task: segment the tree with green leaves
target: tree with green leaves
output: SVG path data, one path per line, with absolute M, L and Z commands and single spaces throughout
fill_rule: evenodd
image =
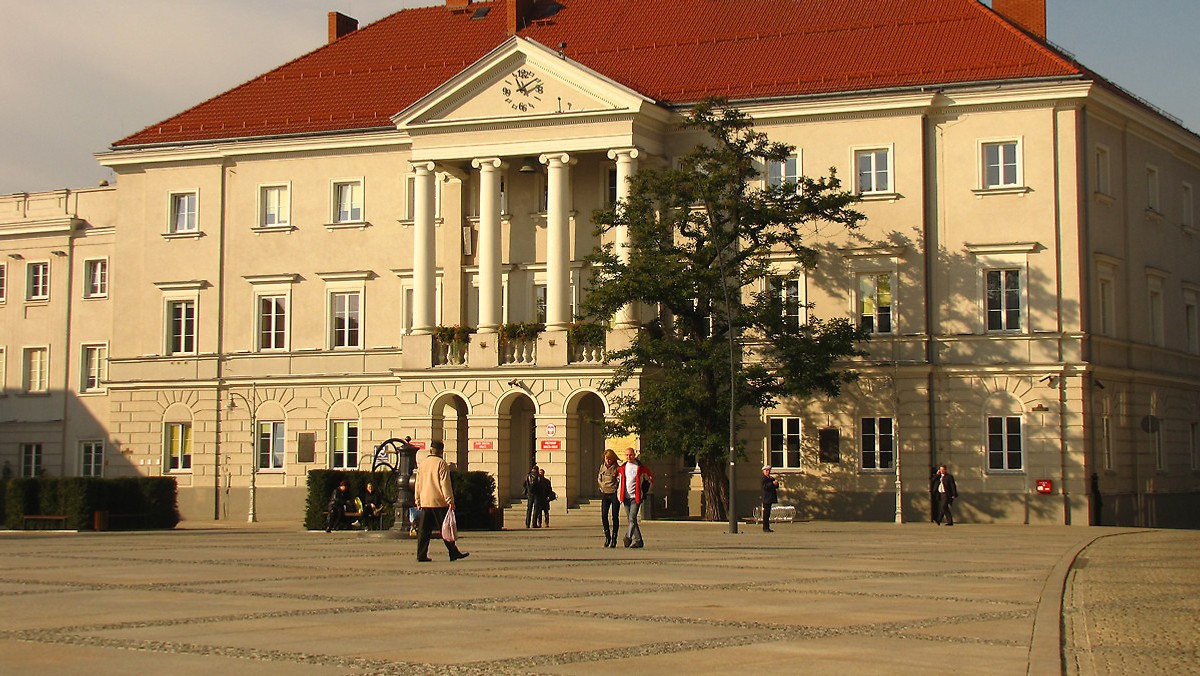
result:
M 760 190 L 761 168 L 787 160 L 795 150 L 755 130 L 749 115 L 715 100 L 698 105 L 684 120 L 683 127 L 706 132 L 711 138 L 680 159 L 675 169 L 642 169 L 630 179 L 629 197 L 593 216 L 602 233 L 618 227 L 628 228 L 628 250 L 622 253 L 609 243 L 589 257 L 593 273 L 580 313 L 591 322 L 606 322 L 629 304 L 658 309 L 654 320 L 642 323 L 629 347 L 608 354 L 614 373 L 604 385 L 616 415 L 606 431 L 611 435 L 637 434 L 648 457 L 695 456 L 702 475 L 705 517 L 714 521 L 728 518 L 727 462 L 744 451 L 736 445 L 739 412 L 769 408 L 783 398 L 836 393 L 854 375 L 839 364 L 848 357 L 859 355 L 867 334 L 844 319 L 804 319 L 797 297 L 786 282 L 817 263 L 817 251 L 804 243 L 804 234 L 817 224 L 835 224 L 855 229 L 863 216 L 852 208 L 857 198 L 844 190 L 832 169 L 828 178 L 773 182 Z

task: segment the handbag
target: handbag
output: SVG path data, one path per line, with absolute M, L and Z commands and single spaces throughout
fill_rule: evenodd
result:
M 557 499 L 557 497 L 556 492 L 552 491 L 550 491 L 547 497 L 547 502 L 553 501 Z
M 441 531 L 442 539 L 446 542 L 455 542 L 457 539 L 457 527 L 454 509 L 448 509 L 442 524 Z

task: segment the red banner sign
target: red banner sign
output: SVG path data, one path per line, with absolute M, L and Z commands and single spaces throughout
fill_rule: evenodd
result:
M 1040 494 L 1051 494 L 1053 489 L 1051 480 L 1046 480 L 1042 479 L 1036 481 L 1036 491 Z
M 557 439 L 549 440 L 548 438 L 540 441 L 540 450 L 562 450 L 562 441 Z
M 410 441 L 411 445 L 416 448 L 424 450 L 426 447 L 426 442 L 422 441 Z
M 472 450 L 494 450 L 494 442 L 490 440 L 482 441 L 484 440 L 477 440 L 472 442 Z

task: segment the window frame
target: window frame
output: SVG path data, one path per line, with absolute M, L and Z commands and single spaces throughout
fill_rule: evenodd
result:
M 0 305 L 5 304 L 7 300 L 8 282 L 8 277 L 7 273 L 8 269 L 7 262 L 0 262 Z
M 51 264 L 49 260 L 32 260 L 26 262 L 25 271 L 26 276 L 25 295 L 26 302 L 47 302 L 51 300 Z M 39 274 L 35 270 L 44 271 Z
M 365 198 L 365 177 L 360 177 L 336 179 L 330 180 L 330 225 L 361 225 L 366 223 Z M 342 218 L 342 211 L 341 192 L 342 188 L 351 188 L 349 211 L 346 218 Z M 357 187 L 357 205 L 354 204 L 355 192 L 354 187 Z M 358 218 L 353 217 L 356 205 L 358 210 Z
M 1147 312 L 1146 318 L 1148 333 L 1147 339 L 1149 344 L 1162 348 L 1167 346 L 1166 304 L 1165 283 L 1168 275 L 1163 271 L 1147 268 L 1146 273 L 1147 292 L 1146 290 Z
M 166 474 L 180 474 L 192 472 L 192 461 L 194 453 L 193 431 L 193 425 L 191 421 L 171 421 L 163 423 L 163 447 L 164 451 L 163 466 Z M 178 436 L 171 433 L 175 430 L 179 430 Z
M 895 335 L 895 296 L 895 281 L 896 275 L 890 270 L 864 270 L 855 272 L 856 287 L 855 292 L 855 325 L 862 329 L 864 325 L 864 290 L 863 285 L 865 280 L 872 279 L 874 283 L 871 300 L 875 309 L 871 317 L 872 326 L 870 331 L 871 335 Z M 886 331 L 880 329 L 880 308 L 884 307 L 879 300 L 879 283 L 880 278 L 886 278 L 889 286 L 888 292 L 890 299 L 887 309 L 888 326 Z
M 766 418 L 767 434 L 764 441 L 766 462 L 772 469 L 789 470 L 804 470 L 803 452 L 804 426 L 802 419 L 798 416 L 771 415 Z M 775 442 L 779 438 L 782 442 L 781 448 L 776 448 Z M 776 433 L 775 426 L 777 422 L 781 426 L 780 433 Z M 795 439 L 794 447 L 789 446 L 789 440 Z M 781 461 L 777 463 L 775 458 L 778 453 Z M 794 425 L 795 429 L 794 435 L 791 429 Z
M 259 185 L 257 210 L 256 229 L 267 230 L 281 230 L 294 228 L 291 217 L 291 196 L 292 186 L 291 182 L 281 182 L 277 183 L 267 183 Z M 271 204 L 270 194 L 279 191 L 282 196 L 282 203 Z M 276 210 L 276 222 L 268 224 L 268 218 L 273 206 Z M 282 212 L 282 217 L 278 212 Z
M 1024 277 L 1021 269 L 1009 267 L 984 269 L 984 303 L 985 307 L 984 326 L 987 333 L 1026 333 L 1025 315 L 1026 313 Z M 992 305 L 992 275 L 998 275 L 1000 307 L 994 309 Z M 1014 310 L 1010 305 L 1010 289 L 1008 283 L 1011 279 L 1015 279 L 1017 285 L 1015 290 L 1018 307 Z M 993 328 L 991 320 L 993 316 L 999 316 L 1001 325 Z M 1014 315 L 1017 327 L 1011 325 Z
M 330 290 L 327 295 L 328 312 L 327 317 L 329 327 L 327 337 L 329 350 L 360 350 L 364 347 L 362 319 L 364 315 L 364 300 L 362 291 L 354 289 L 344 289 L 340 290 Z M 339 330 L 338 323 L 338 315 L 339 311 L 337 304 L 339 298 L 345 298 L 348 302 L 345 310 L 347 321 L 347 325 Z M 351 317 L 350 301 L 352 297 L 354 301 L 353 316 Z M 354 323 L 353 327 L 349 326 L 349 321 L 352 318 Z M 347 339 L 345 343 L 339 342 L 343 338 Z M 353 334 L 353 342 L 348 341 Z
M 79 441 L 80 476 L 99 478 L 104 476 L 105 458 L 105 445 L 103 440 L 83 440 Z
M 1025 427 L 1022 414 L 1005 414 L 1000 413 L 986 415 L 984 432 L 985 440 L 985 453 L 987 460 L 987 473 L 1014 474 L 1025 472 L 1024 451 L 1026 444 L 1024 443 Z M 993 421 L 999 421 L 1002 428 L 998 436 L 1002 442 L 1000 450 L 993 449 L 993 442 L 997 435 L 993 430 Z M 1002 462 L 1000 467 L 994 466 L 993 458 L 998 455 Z M 1011 442 L 1015 436 L 1018 445 L 1015 451 L 1011 448 Z M 1014 421 L 1018 429 L 1014 436 L 1011 425 Z M 1014 454 L 1017 459 L 1017 467 L 1012 466 L 1012 461 Z
M 360 458 L 360 421 L 356 419 L 334 419 L 329 421 L 329 454 L 327 460 L 331 469 L 357 469 Z M 339 437 L 339 426 L 345 426 L 346 435 Z M 353 440 L 353 452 L 350 448 L 351 436 Z M 349 460 L 352 452 L 354 457 L 352 464 Z M 338 464 L 339 454 L 343 464 Z
M 1018 136 L 992 138 L 978 140 L 978 189 L 983 192 L 993 193 L 1007 191 L 1020 190 L 1026 187 L 1023 169 L 1023 136 Z M 987 155 L 990 148 L 1001 148 L 997 166 L 997 183 L 992 183 L 989 179 L 989 171 L 992 165 L 989 164 Z M 1013 155 L 1011 163 L 1004 159 L 1003 147 L 1013 146 Z M 1004 169 L 1011 164 L 1013 171 L 1013 181 L 1006 181 Z
M 1180 188 L 1180 226 L 1186 230 L 1191 231 L 1195 230 L 1195 193 L 1192 184 L 1188 182 L 1182 182 Z
M 165 231 L 167 235 L 193 236 L 200 233 L 199 189 L 172 191 L 168 193 L 168 205 L 167 209 L 168 219 L 167 226 Z M 190 211 L 180 211 L 181 201 L 186 201 L 190 199 Z M 184 227 L 180 227 L 180 216 L 185 215 Z
M 893 416 L 863 416 L 859 420 L 860 471 L 864 473 L 895 474 L 895 459 L 898 453 L 895 419 Z M 889 457 L 888 464 L 883 464 L 884 453 L 879 442 L 885 438 L 890 439 L 890 449 L 887 453 Z M 881 422 L 886 421 L 890 429 L 888 434 L 883 434 Z M 867 467 L 868 452 L 873 458 L 874 467 Z M 873 434 L 868 435 L 866 425 L 869 420 L 872 424 Z M 873 440 L 872 448 L 868 449 L 867 445 L 868 437 Z
M 50 351 L 49 346 L 42 345 L 38 346 L 27 346 L 22 349 L 22 391 L 26 394 L 47 394 L 49 390 L 50 360 Z M 43 358 L 38 361 L 38 368 L 35 381 L 34 362 L 33 355 L 40 354 Z
M 88 299 L 108 298 L 108 258 L 104 257 L 84 259 L 84 281 L 83 298 Z
M 1112 197 L 1111 158 L 1111 152 L 1108 146 L 1098 143 L 1094 146 L 1095 174 L 1095 193 L 1105 197 Z
M 854 192 L 866 199 L 882 197 L 893 197 L 897 195 L 894 161 L 894 144 L 877 144 L 851 147 L 851 165 L 854 169 Z M 870 190 L 864 190 L 862 184 L 863 173 L 862 168 L 863 157 L 868 154 L 872 155 L 871 186 Z M 877 160 L 880 153 L 886 154 L 882 173 L 877 166 Z M 883 173 L 889 183 L 883 188 L 878 187 L 878 176 Z
M 165 336 L 164 354 L 168 356 L 177 355 L 198 355 L 198 324 L 199 320 L 198 305 L 198 297 L 192 296 L 168 298 L 164 299 Z M 176 334 L 176 308 L 186 305 L 191 306 L 191 316 L 182 318 L 180 332 Z M 187 344 L 190 339 L 190 345 Z
M 763 186 L 765 190 L 789 182 L 796 184 L 796 193 L 802 192 L 799 180 L 804 174 L 803 165 L 803 150 L 797 147 L 794 152 L 785 160 L 772 160 L 764 162 L 763 171 Z M 787 165 L 790 161 L 795 163 L 795 173 L 790 176 L 787 172 Z M 782 167 L 777 181 L 773 175 L 773 170 L 777 167 Z
M 257 420 L 255 434 L 255 455 L 256 471 L 267 473 L 282 472 L 286 471 L 286 422 L 279 420 Z M 264 427 L 268 430 L 264 436 Z
M 106 392 L 107 388 L 104 384 L 108 376 L 108 342 L 100 343 L 86 343 L 81 345 L 80 364 L 80 394 L 97 394 Z
M 808 323 L 807 285 L 804 273 L 800 271 L 793 274 L 769 274 L 764 280 L 764 290 L 780 301 L 783 306 L 785 324 L 792 328 L 798 328 Z M 794 298 L 790 296 L 793 285 L 795 291 Z
M 1182 291 L 1183 301 L 1183 321 L 1185 332 L 1185 343 L 1186 351 L 1191 354 L 1200 354 L 1200 288 L 1190 285 L 1185 285 Z
M 1146 199 L 1145 206 L 1146 210 L 1155 214 L 1161 214 L 1161 174 L 1157 166 L 1149 163 L 1145 164 L 1145 181 Z
M 23 478 L 34 478 L 42 475 L 44 471 L 44 452 L 42 442 L 25 442 L 20 444 L 20 476 Z
M 255 352 L 287 352 L 290 348 L 290 292 L 265 291 L 255 292 Z M 273 311 L 270 316 L 271 328 L 267 328 L 267 314 L 264 310 L 264 302 L 269 300 L 282 301 L 282 314 Z M 268 346 L 265 339 L 269 333 L 272 339 Z M 278 309 L 276 304 L 272 309 Z

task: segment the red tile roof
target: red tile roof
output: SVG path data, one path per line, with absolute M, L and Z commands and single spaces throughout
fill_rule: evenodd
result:
M 691 103 L 714 95 L 736 100 L 1004 80 L 1078 76 L 1087 71 L 1050 47 L 1018 29 L 975 0 L 558 0 L 561 10 L 522 29 L 520 35 L 553 48 L 566 41 L 568 57 L 660 103 Z M 402 10 L 164 121 L 114 143 L 114 147 L 383 128 L 391 127 L 390 118 L 505 41 L 507 2 L 498 0 L 484 19 L 471 19 L 472 11 L 453 13 L 443 6 Z

